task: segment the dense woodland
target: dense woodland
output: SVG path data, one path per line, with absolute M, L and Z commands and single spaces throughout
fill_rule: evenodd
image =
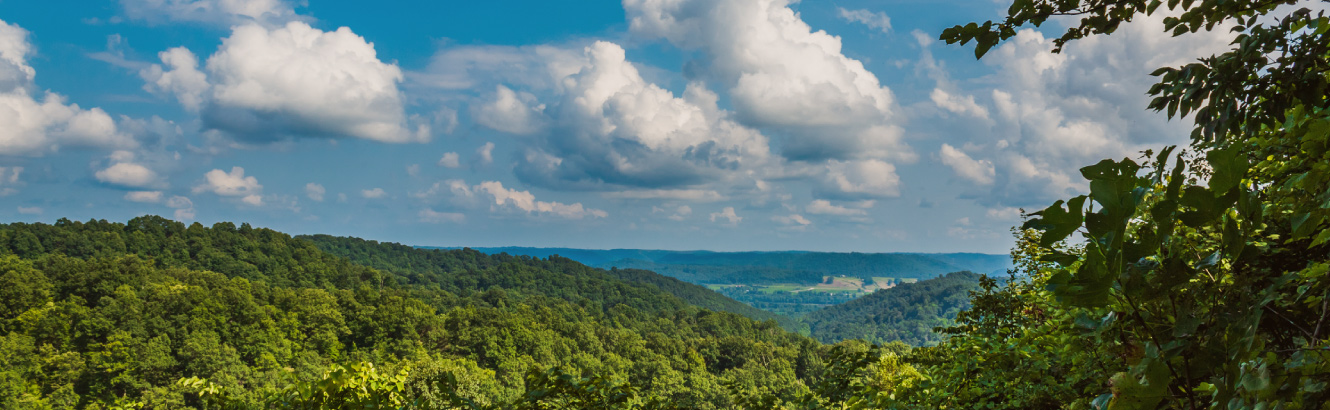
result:
M 139 217 L 125 224 L 100 221 L 0 225 L 0 408 L 108 408 L 115 404 L 180 409 L 204 404 L 184 379 L 204 380 L 237 402 L 256 405 L 294 383 L 316 379 L 347 363 L 375 363 L 386 375 L 412 369 L 402 384 L 426 386 L 445 373 L 460 397 L 481 405 L 513 403 L 526 396 L 531 371 L 557 369 L 565 375 L 595 375 L 632 384 L 645 393 L 690 407 L 723 408 L 732 404 L 730 390 L 748 390 L 797 395 L 820 376 L 826 351 L 817 342 L 782 329 L 773 321 L 760 322 L 735 314 L 698 308 L 652 284 L 660 278 L 628 282 L 615 276 L 645 276 L 645 272 L 602 272 L 567 260 L 485 255 L 473 251 L 423 252 L 419 258 L 394 255 L 393 270 L 374 269 L 324 251 L 310 241 L 242 224 L 186 225 L 156 217 Z M 372 258 L 411 248 L 321 237 L 317 243 L 360 258 Z
M 803 321 L 810 327 L 812 336 L 826 343 L 833 343 L 850 339 L 860 339 L 879 344 L 897 341 L 916 346 L 935 345 L 941 341 L 941 336 L 933 328 L 952 326 L 958 313 L 969 308 L 970 293 L 978 288 L 981 275 L 969 272 L 954 272 L 938 278 L 911 283 L 904 283 L 840 304 L 827 307 L 802 316 Z
M 347 258 L 357 263 L 399 276 L 417 277 L 449 292 L 460 293 L 476 289 L 488 289 L 492 287 L 551 295 L 567 292 L 575 292 L 580 287 L 579 282 L 594 282 L 600 285 L 616 283 L 620 281 L 660 290 L 673 295 L 691 305 L 716 311 L 736 313 L 760 321 L 775 320 L 793 329 L 798 328 L 792 317 L 775 314 L 741 303 L 700 286 L 649 271 L 634 269 L 596 269 L 557 255 L 542 259 L 504 254 L 492 255 L 484 258 L 499 261 L 522 261 L 526 264 L 545 267 L 544 271 L 562 273 L 557 278 L 544 272 L 537 278 L 494 277 L 481 270 L 459 270 L 459 261 L 476 257 L 479 253 L 473 250 L 420 249 L 398 244 L 324 235 L 302 236 L 330 254 Z

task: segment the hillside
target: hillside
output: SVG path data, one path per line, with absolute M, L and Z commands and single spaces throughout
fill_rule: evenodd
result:
M 495 248 L 474 248 L 482 252 L 545 257 L 557 255 L 569 258 L 591 266 L 644 269 L 697 284 L 734 284 L 817 283 L 826 275 L 841 275 L 860 278 L 883 277 L 925 279 L 956 271 L 969 271 L 987 273 L 1004 273 L 1011 265 L 1009 256 L 968 253 L 848 253 L 792 251 L 776 252 L 733 252 L 675 251 L 623 249 L 600 250 L 553 248 L 499 247 Z
M 321 250 L 312 242 L 244 224 L 187 225 L 157 217 L 140 217 L 123 224 L 100 221 L 0 225 L 0 408 L 78 408 L 116 404 L 121 407 L 182 408 L 201 406 L 198 398 L 175 383 L 182 378 L 201 377 L 251 406 L 294 382 L 316 380 L 339 363 L 374 362 L 386 375 L 412 369 L 401 385 L 419 389 L 446 375 L 453 384 L 450 391 L 476 403 L 501 405 L 525 397 L 530 372 L 557 368 L 574 375 L 595 374 L 631 383 L 644 393 L 692 408 L 728 408 L 733 400 L 725 385 L 799 395 L 821 374 L 826 352 L 816 341 L 735 314 L 699 308 L 655 285 L 631 282 L 568 260 L 486 255 L 473 251 L 437 252 L 422 258 L 392 254 L 393 248 L 349 239 L 337 241 L 342 251 L 391 268 L 379 270 Z
M 632 269 L 613 269 L 607 270 L 588 267 L 570 259 L 552 255 L 543 260 L 528 255 L 516 256 L 505 254 L 486 256 L 475 250 L 467 249 L 458 250 L 420 249 L 398 244 L 324 235 L 301 236 L 326 252 L 402 277 L 411 277 L 413 281 L 432 284 L 452 293 L 464 292 L 468 289 L 486 289 L 496 286 L 509 290 L 565 295 L 576 292 L 568 288 L 580 281 L 595 281 L 601 284 L 621 280 L 655 292 L 664 292 L 675 296 L 689 304 L 710 310 L 736 313 L 759 321 L 773 320 L 790 329 L 798 329 L 797 320 L 749 306 L 703 287 L 644 270 Z M 460 269 L 466 264 L 460 261 L 485 259 L 501 263 L 517 261 L 541 266 L 550 271 L 567 273 L 571 275 L 540 281 L 525 280 L 500 284 L 482 270 Z
M 802 319 L 810 328 L 812 336 L 826 343 L 833 343 L 847 339 L 862 339 L 876 343 L 899 341 L 916 346 L 933 345 L 941 340 L 932 328 L 952 325 L 957 313 L 969 307 L 970 299 L 969 292 L 978 288 L 980 275 L 970 272 L 954 272 L 937 278 L 911 283 L 904 283 L 888 289 L 881 290 L 845 303 L 828 307 L 805 315 Z

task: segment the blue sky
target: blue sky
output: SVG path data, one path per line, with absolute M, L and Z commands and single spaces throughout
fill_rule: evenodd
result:
M 1186 141 L 1187 125 L 1144 110 L 1150 70 L 1223 50 L 1227 40 L 1221 32 L 1168 38 L 1158 15 L 1131 23 L 1112 37 L 1081 41 L 1060 54 L 1049 53 L 1059 22 L 1026 31 L 977 62 L 970 48 L 940 44 L 935 38 L 946 26 L 1001 17 L 1005 5 L 989 1 L 879 1 L 699 0 L 396 2 L 384 7 L 349 1 L 222 0 L 0 1 L 0 221 L 53 221 L 58 218 L 123 220 L 148 213 L 194 222 L 238 221 L 294 233 L 330 233 L 420 245 L 755 250 L 1006 252 L 1021 209 L 1037 209 L 1086 189 L 1076 169 L 1093 162 Z

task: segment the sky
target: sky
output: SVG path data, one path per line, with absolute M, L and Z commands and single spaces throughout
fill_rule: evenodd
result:
M 1188 141 L 1189 124 L 1146 110 L 1152 70 L 1224 51 L 1230 38 L 1225 29 L 1173 37 L 1163 34 L 1163 13 L 1126 24 L 1114 36 L 1086 38 L 1053 55 L 1051 42 L 1066 26 L 1059 20 L 1021 32 L 977 62 L 971 48 L 937 41 L 943 28 L 1003 17 L 1007 4 L 985 0 L 843 0 L 823 2 L 780 0 L 403 1 L 371 4 L 351 1 L 226 0 L 0 1 L 0 221 L 111 220 L 154 214 L 189 223 L 242 222 L 295 234 L 323 233 L 429 246 L 534 246 L 538 247 L 891 252 L 1008 252 L 1023 210 L 1032 211 L 1088 190 L 1079 167 Z

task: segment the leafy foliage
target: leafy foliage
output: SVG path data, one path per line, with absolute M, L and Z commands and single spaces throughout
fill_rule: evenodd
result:
M 381 271 L 323 252 L 312 243 L 269 230 L 222 223 L 209 228 L 145 216 L 123 224 L 100 221 L 0 225 L 0 283 L 7 283 L 0 325 L 0 408 L 189 408 L 209 405 L 195 386 L 178 380 L 204 380 L 227 394 L 228 403 L 267 407 L 275 397 L 287 408 L 337 407 L 349 402 L 390 407 L 413 403 L 448 403 L 454 395 L 480 406 L 513 406 L 531 393 L 527 376 L 531 369 L 558 369 L 571 377 L 623 381 L 641 392 L 691 408 L 726 407 L 732 400 L 723 383 L 766 386 L 793 395 L 820 376 L 824 353 L 815 341 L 784 331 L 774 322 L 758 322 L 733 314 L 700 309 L 652 285 L 629 282 L 567 260 L 488 256 L 469 251 L 448 253 L 434 261 L 448 269 Z M 366 255 L 381 251 L 365 242 L 347 242 Z M 444 392 L 436 381 L 448 378 L 455 382 Z

